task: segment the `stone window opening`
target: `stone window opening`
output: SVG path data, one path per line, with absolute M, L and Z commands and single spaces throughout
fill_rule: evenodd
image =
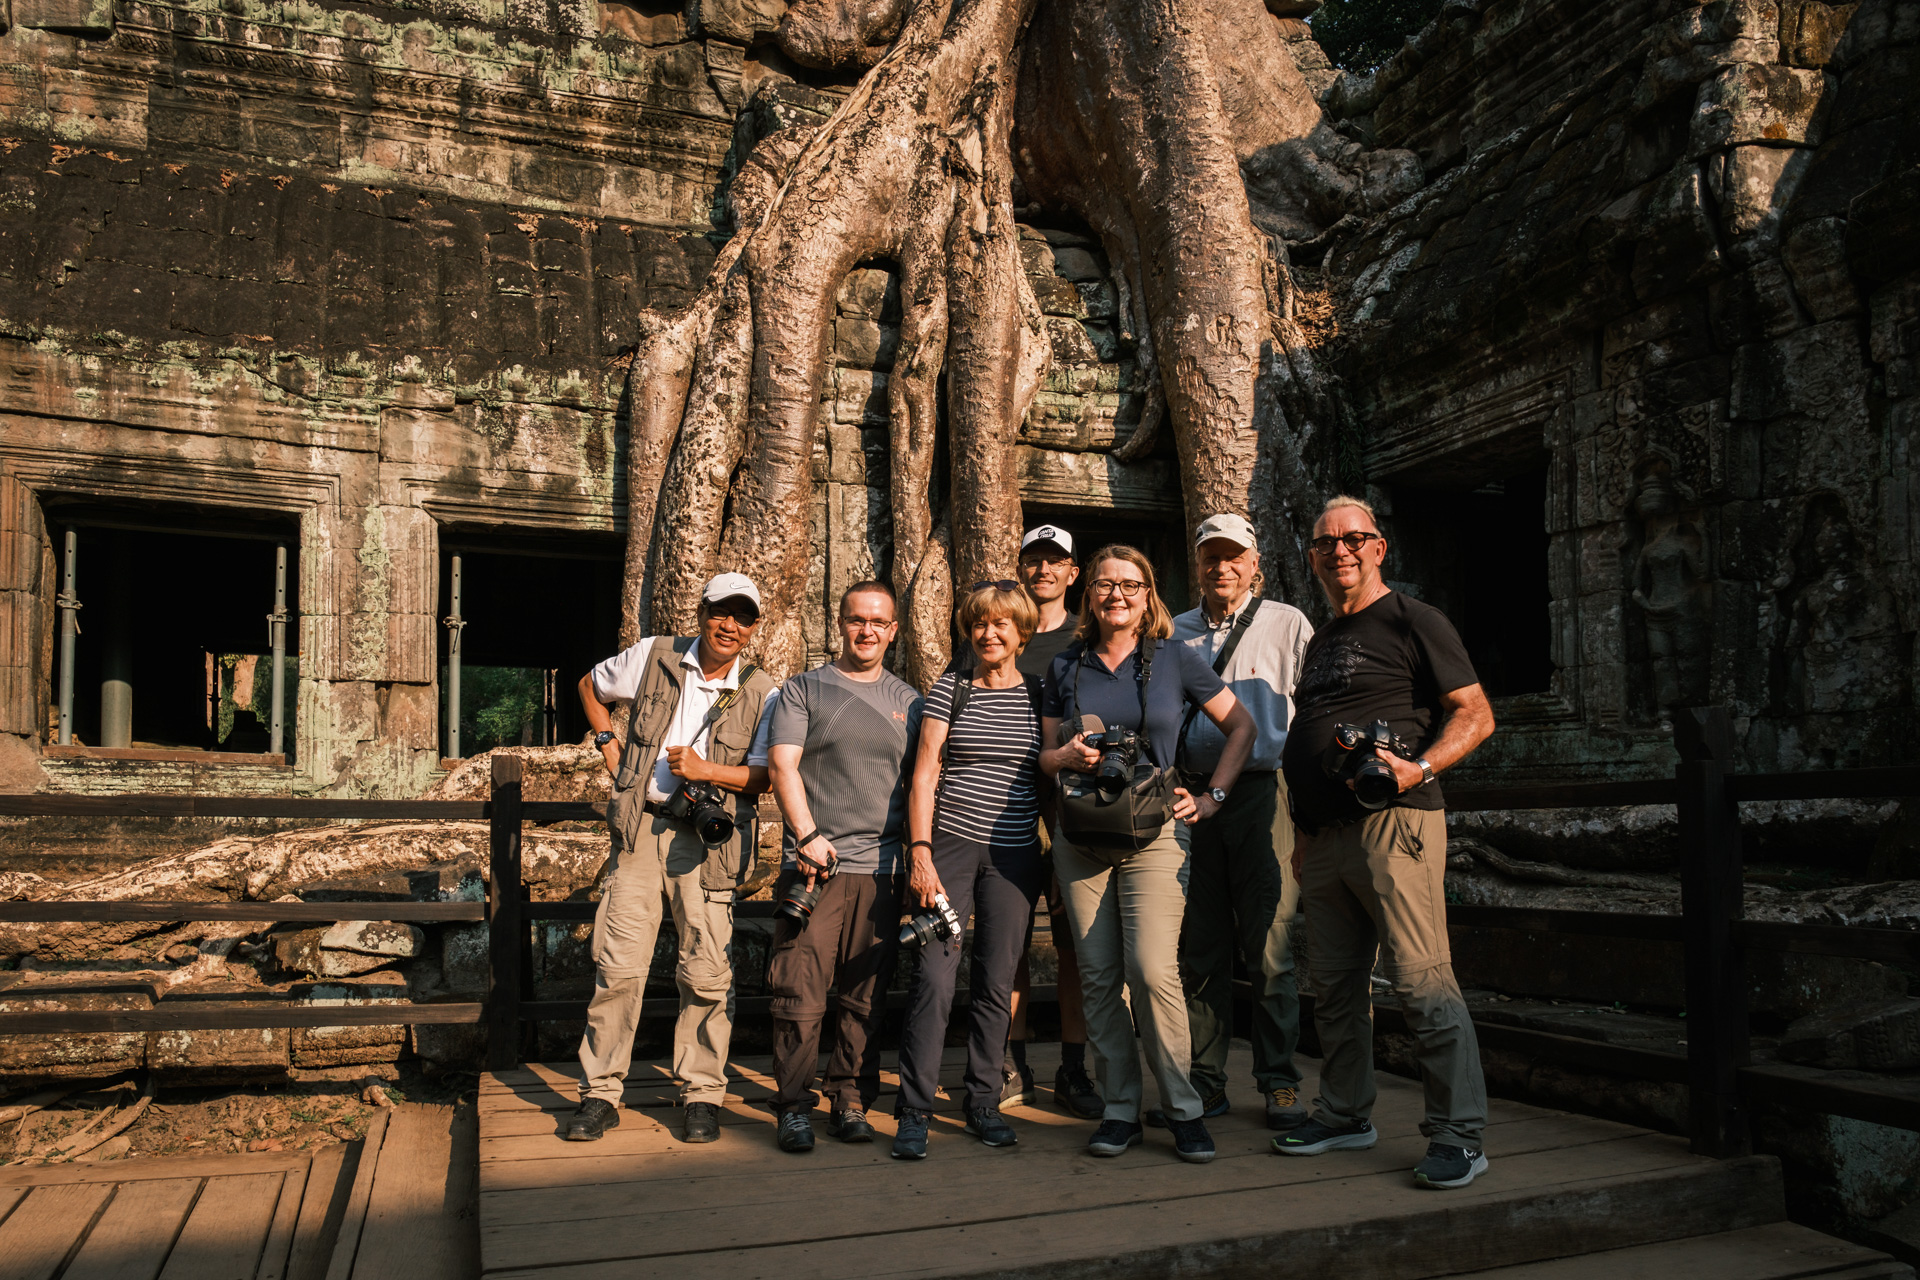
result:
M 296 756 L 296 711 L 300 660 L 297 622 L 299 535 L 297 522 L 236 512 L 191 512 L 152 507 L 61 506 L 56 500 L 45 511 L 55 568 L 53 673 L 44 736 L 54 754 L 236 760 L 287 765 Z
M 574 688 L 583 674 L 617 650 L 622 551 L 612 539 L 573 538 L 563 547 L 540 540 L 443 533 L 440 557 L 439 696 L 442 758 L 450 761 L 477 755 L 495 747 L 555 745 L 583 741 L 588 728 Z
M 1389 583 L 1444 611 L 1459 628 L 1485 692 L 1494 699 L 1552 693 L 1555 670 L 1551 642 L 1551 588 L 1546 510 L 1549 465 L 1543 456 L 1492 476 L 1452 479 L 1442 487 L 1393 484 L 1388 533 L 1392 540 L 1386 572 Z

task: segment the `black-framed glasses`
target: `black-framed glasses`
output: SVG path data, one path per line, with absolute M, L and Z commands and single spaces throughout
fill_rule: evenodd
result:
M 969 590 L 976 591 L 992 588 L 1005 592 L 1013 592 L 1021 589 L 1021 584 L 1011 579 L 1000 579 L 989 581 L 984 580 L 975 582 Z
M 1098 596 L 1104 597 L 1118 594 L 1128 600 L 1134 599 L 1146 590 L 1146 583 L 1137 580 L 1125 581 L 1098 579 L 1090 583 L 1090 589 Z
M 1326 535 L 1312 539 L 1309 544 L 1313 551 L 1322 555 L 1332 555 L 1336 544 L 1343 545 L 1350 553 L 1357 553 L 1371 540 L 1384 540 L 1383 535 L 1371 532 L 1355 531 L 1338 536 Z

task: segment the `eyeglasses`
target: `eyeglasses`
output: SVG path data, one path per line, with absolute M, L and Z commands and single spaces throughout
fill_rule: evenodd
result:
M 758 622 L 759 614 L 750 604 L 725 602 L 707 604 L 707 613 L 712 618 L 729 618 L 742 625 L 751 626 Z
M 1322 555 L 1332 555 L 1336 544 L 1344 546 L 1349 552 L 1356 553 L 1371 540 L 1384 540 L 1384 536 L 1376 533 L 1355 531 L 1339 536 L 1326 535 L 1312 539 L 1309 544 L 1313 551 Z
M 989 581 L 976 581 L 970 589 L 976 591 L 991 588 L 1004 592 L 1013 592 L 1021 589 L 1021 584 L 1011 579 L 1001 579 Z
M 1090 588 L 1096 595 L 1111 596 L 1117 593 L 1130 601 L 1146 589 L 1146 584 L 1141 581 L 1119 581 L 1103 579 L 1097 579 L 1090 584 Z
M 841 625 L 851 632 L 860 633 L 869 631 L 882 632 L 896 624 L 894 619 L 881 620 L 842 616 L 839 620 Z

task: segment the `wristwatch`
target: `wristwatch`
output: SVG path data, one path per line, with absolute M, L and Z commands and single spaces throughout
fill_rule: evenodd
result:
M 598 749 L 603 749 L 605 745 L 613 741 L 616 735 L 610 730 L 606 730 L 597 732 L 594 738 L 594 746 Z
M 1223 805 L 1228 797 L 1228 793 L 1224 789 L 1217 787 L 1210 788 L 1209 794 L 1213 801 L 1218 805 Z
M 1422 757 L 1413 761 L 1420 769 L 1422 777 L 1422 785 L 1431 784 L 1435 779 L 1434 770 L 1426 758 Z

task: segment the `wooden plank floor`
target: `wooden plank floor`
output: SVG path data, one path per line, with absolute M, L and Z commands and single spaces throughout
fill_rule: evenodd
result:
M 312 1161 L 306 1152 L 117 1161 L 0 1169 L 0 1280 L 284 1280 L 299 1211 Z
M 695 1147 L 677 1141 L 671 1081 L 663 1064 L 637 1064 L 620 1127 L 595 1145 L 565 1143 L 557 1133 L 575 1103 L 573 1064 L 538 1065 L 482 1078 L 480 1097 L 480 1226 L 484 1275 L 570 1280 L 613 1276 L 790 1280 L 855 1276 L 1150 1276 L 1298 1271 L 1411 1280 L 1764 1225 L 1784 1218 L 1777 1163 L 1766 1157 L 1716 1163 L 1691 1155 L 1677 1138 L 1496 1099 L 1486 1140 L 1493 1171 L 1468 1189 L 1446 1193 L 1416 1189 L 1408 1172 L 1424 1152 L 1417 1085 L 1382 1074 L 1375 1149 L 1296 1160 L 1272 1156 L 1246 1049 L 1238 1047 L 1232 1064 L 1234 1112 L 1210 1123 L 1221 1156 L 1204 1167 L 1177 1162 L 1164 1131 L 1149 1130 L 1147 1144 L 1117 1159 L 1094 1159 L 1083 1150 L 1093 1123 L 1074 1120 L 1047 1104 L 1054 1060 L 1033 1049 L 1044 1103 L 1006 1109 L 1021 1139 L 1016 1149 L 989 1150 L 962 1132 L 957 1101 L 938 1110 L 926 1162 L 891 1161 L 895 1077 L 888 1073 L 872 1117 L 880 1140 L 850 1147 L 829 1139 L 816 1112 L 817 1149 L 796 1157 L 774 1148 L 767 1059 L 736 1061 L 719 1143 Z M 960 1053 L 952 1051 L 943 1078 L 957 1095 Z

